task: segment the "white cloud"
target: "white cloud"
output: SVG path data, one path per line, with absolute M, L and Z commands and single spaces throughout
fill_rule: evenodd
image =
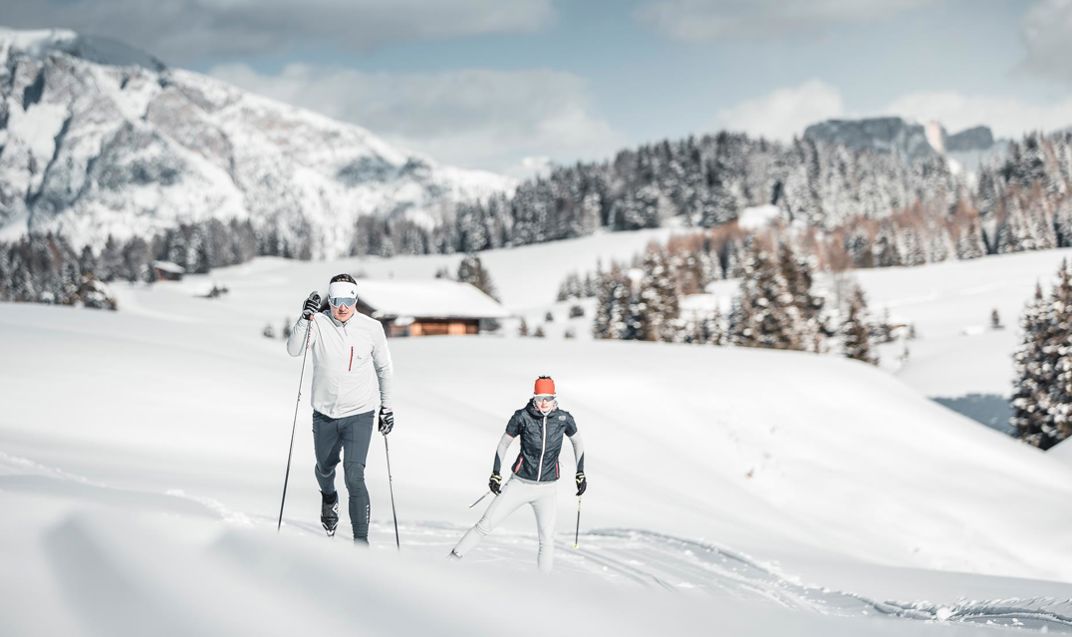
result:
M 532 158 L 547 158 L 564 162 L 605 157 L 627 143 L 594 111 L 586 82 L 576 75 L 548 70 L 501 71 L 463 70 L 434 73 L 369 73 L 350 69 L 289 65 L 277 74 L 261 74 L 242 64 L 214 68 L 210 74 L 245 89 L 365 127 L 391 143 L 427 154 L 441 162 L 467 167 L 482 168 L 523 177 L 547 165 Z
M 836 88 L 817 80 L 812 80 L 796 87 L 779 89 L 765 96 L 746 100 L 719 112 L 715 119 L 714 128 L 745 132 L 752 135 L 781 140 L 789 140 L 795 135 L 800 135 L 806 126 L 822 120 L 845 116 L 845 111 L 842 96 Z
M 1022 27 L 1022 34 L 1027 50 L 1027 54 L 1024 64 L 1028 69 L 1041 75 L 1065 81 L 1072 82 L 1072 0 L 1041 0 L 1031 7 L 1025 15 Z
M 917 93 L 907 94 L 896 99 L 887 107 L 886 112 L 923 122 L 934 120 L 941 122 L 949 132 L 955 132 L 977 125 L 987 125 L 998 137 L 1017 137 L 1025 132 L 1038 130 L 1049 131 L 1072 126 L 1072 96 L 1047 103 L 1030 103 L 1015 97 L 968 95 L 950 91 L 946 92 Z
M 112 37 L 143 49 L 173 64 L 228 54 L 277 54 L 293 47 L 328 47 L 364 51 L 397 42 L 446 38 L 495 33 L 532 32 L 550 23 L 555 16 L 551 0 L 318 0 L 153 0 L 67 0 L 60 2 L 36 0 L 4 0 L 3 24 L 14 28 L 64 27 L 88 34 Z
M 792 33 L 821 31 L 835 24 L 866 22 L 882 19 L 903 11 L 941 0 L 651 0 L 637 8 L 633 15 L 636 20 L 673 39 L 686 41 L 763 36 L 778 36 Z

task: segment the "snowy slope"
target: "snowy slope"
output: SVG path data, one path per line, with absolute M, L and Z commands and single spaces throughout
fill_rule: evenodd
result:
M 332 256 L 348 252 L 356 217 L 367 214 L 404 215 L 422 223 L 437 219 L 455 202 L 481 197 L 513 187 L 512 180 L 492 174 L 448 167 L 392 147 L 364 129 L 250 94 L 197 73 L 167 68 L 145 55 L 142 61 L 128 49 L 118 51 L 68 31 L 0 31 L 0 236 L 10 239 L 28 230 L 61 230 L 74 243 L 101 246 L 108 233 L 123 238 L 210 218 L 250 218 L 279 225 L 284 238 L 311 236 L 314 256 Z
M 868 293 L 872 310 L 888 308 L 892 316 L 916 323 L 919 339 L 909 343 L 910 360 L 897 374 L 907 383 L 932 396 L 960 396 L 971 393 L 1008 395 L 1011 391 L 1013 372 L 1011 356 L 1019 340 L 1019 319 L 1025 304 L 1032 296 L 1037 282 L 1047 289 L 1052 286 L 1060 262 L 1072 256 L 1072 250 L 1062 249 L 986 257 L 982 259 L 934 264 L 913 268 L 895 268 L 861 271 L 855 274 Z M 990 314 L 996 308 L 1005 329 L 990 330 Z M 891 361 L 896 353 L 896 347 L 883 352 Z
M 1061 260 L 1072 258 L 1072 249 L 1059 249 L 990 256 L 979 259 L 916 266 L 858 270 L 838 277 L 821 274 L 816 275 L 816 288 L 833 299 L 839 286 L 848 290 L 848 283 L 857 282 L 864 288 L 872 314 L 881 318 L 888 310 L 891 321 L 914 324 L 918 338 L 913 340 L 882 345 L 879 349 L 883 367 L 925 396 L 955 398 L 971 396 L 996 397 L 997 403 L 1011 392 L 1013 376 L 1012 355 L 1019 342 L 1019 317 L 1039 282 L 1046 291 L 1052 286 Z M 739 287 L 738 280 L 725 280 L 709 285 L 710 295 L 696 295 L 685 300 L 683 306 L 709 309 L 717 306 L 726 314 Z M 996 309 L 1004 328 L 991 329 L 991 312 Z M 898 359 L 907 345 L 909 357 L 904 361 Z M 492 270 L 492 275 L 498 279 L 502 274 Z
M 226 271 L 230 294 L 216 302 L 193 296 L 208 278 L 122 290 L 120 313 L 25 305 L 0 305 L 0 393 L 0 506 L 21 515 L 0 531 L 0 554 L 11 567 L 0 578 L 1 630 L 21 634 L 137 634 L 140 622 L 181 609 L 164 633 L 292 632 L 360 626 L 371 634 L 484 634 L 505 626 L 527 635 L 567 625 L 596 633 L 649 634 L 655 625 L 674 634 L 710 634 L 712 622 L 734 634 L 978 634 L 987 627 L 895 622 L 874 615 L 950 620 L 1011 621 L 1062 631 L 1072 590 L 1072 577 L 1071 467 L 943 409 L 882 371 L 832 357 L 724 348 L 484 337 L 393 340 L 399 425 L 390 441 L 404 552 L 395 557 L 382 444 L 374 442 L 367 471 L 373 498 L 374 552 L 356 554 L 340 536 L 331 543 L 318 536 L 307 402 L 300 406 L 284 533 L 276 538 L 274 528 L 300 363 L 285 354 L 282 342 L 258 336 L 264 321 L 291 316 L 301 296 L 336 264 L 302 264 L 264 258 Z M 441 557 L 480 512 L 466 507 L 483 492 L 493 449 L 507 415 L 524 401 L 534 375 L 555 374 L 564 406 L 575 414 L 585 435 L 591 488 L 584 500 L 581 551 L 569 550 L 575 504 L 565 483 L 559 495 L 560 558 L 552 589 L 532 580 L 534 549 L 530 514 L 518 513 L 469 560 L 448 566 Z M 562 614 L 516 622 L 533 604 L 562 609 Z M 232 612 L 248 604 L 265 609 L 255 615 Z
M 1048 450 L 1048 454 L 1062 462 L 1072 466 L 1072 444 L 1067 440 Z

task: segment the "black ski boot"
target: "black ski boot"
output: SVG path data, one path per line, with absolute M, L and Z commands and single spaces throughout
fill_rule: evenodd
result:
M 322 504 L 321 521 L 324 529 L 329 537 L 334 536 L 339 520 L 339 508 L 338 493 L 326 494 L 322 493 Z

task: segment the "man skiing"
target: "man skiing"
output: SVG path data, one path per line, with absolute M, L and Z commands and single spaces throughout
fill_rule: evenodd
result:
M 538 568 L 545 573 L 550 572 L 553 565 L 554 542 L 553 535 L 557 511 L 556 482 L 559 477 L 559 457 L 564 435 L 569 437 L 573 447 L 576 463 L 575 483 L 578 497 L 585 492 L 587 485 L 584 469 L 584 449 L 574 418 L 570 413 L 558 408 L 554 382 L 549 376 L 541 376 L 535 381 L 534 395 L 527 405 L 512 415 L 496 450 L 489 488 L 496 496 L 480 520 L 462 538 L 450 553 L 453 558 L 462 558 L 508 516 L 523 504 L 530 504 L 535 512 L 539 539 Z M 514 476 L 503 486 L 500 471 L 509 448 L 515 437 L 520 437 L 520 453 L 510 468 Z
M 314 450 L 316 459 L 315 471 L 322 497 L 321 522 L 328 535 L 334 535 L 339 519 L 339 504 L 335 484 L 335 470 L 342 456 L 344 479 L 349 499 L 349 514 L 355 543 L 367 545 L 370 514 L 369 494 L 363 477 L 376 411 L 379 407 L 378 429 L 384 436 L 391 432 L 395 421 L 391 405 L 392 365 L 384 330 L 379 321 L 356 312 L 357 284 L 349 274 L 338 274 L 330 280 L 328 291 L 328 307 L 322 311 L 319 294 L 314 293 L 304 301 L 301 314 L 287 341 L 288 353 L 293 356 L 302 355 L 304 347 L 311 348 L 313 364 L 312 393 Z

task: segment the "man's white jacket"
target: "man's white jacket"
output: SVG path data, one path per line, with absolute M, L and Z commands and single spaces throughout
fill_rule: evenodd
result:
M 375 410 L 378 406 L 391 407 L 392 364 L 382 323 L 357 312 L 343 324 L 325 311 L 313 315 L 310 321 L 299 317 L 287 341 L 287 352 L 294 357 L 302 355 L 308 332 L 308 345 L 311 350 L 313 363 L 312 394 L 312 405 L 315 410 L 329 417 L 338 418 Z

